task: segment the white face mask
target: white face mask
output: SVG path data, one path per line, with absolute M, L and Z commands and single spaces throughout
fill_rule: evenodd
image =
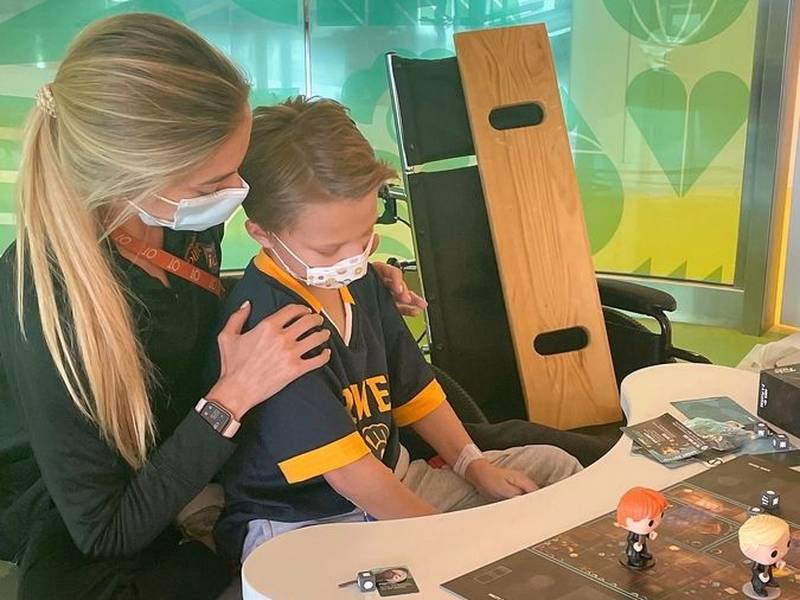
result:
M 155 196 L 160 200 L 177 208 L 172 220 L 163 219 L 150 214 L 140 207 L 133 205 L 139 213 L 139 217 L 146 225 L 166 227 L 178 231 L 203 231 L 221 224 L 228 220 L 241 205 L 250 190 L 249 185 L 242 179 L 242 187 L 222 189 L 209 194 L 190 199 L 184 199 L 176 201 L 160 196 Z
M 295 277 L 308 285 L 326 289 L 334 289 L 343 287 L 363 277 L 367 273 L 368 259 L 375 237 L 374 231 L 364 250 L 361 254 L 341 260 L 330 266 L 320 267 L 313 267 L 308 265 L 287 246 L 277 235 L 272 234 L 276 241 L 294 258 L 306 268 L 306 278 L 300 277 L 290 269 L 277 253 L 273 252 L 284 268 Z

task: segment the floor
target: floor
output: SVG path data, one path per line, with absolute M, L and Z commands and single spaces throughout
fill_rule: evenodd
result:
M 704 355 L 711 359 L 713 363 L 723 365 L 735 367 L 746 354 L 757 344 L 764 344 L 784 338 L 784 334 L 769 332 L 761 337 L 746 335 L 734 330 L 699 325 L 679 324 L 674 324 L 673 335 L 673 344 L 678 347 L 694 351 Z

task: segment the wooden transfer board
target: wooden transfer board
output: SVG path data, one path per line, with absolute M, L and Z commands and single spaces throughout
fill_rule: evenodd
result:
M 463 85 L 515 353 L 530 421 L 562 429 L 613 422 L 621 419 L 620 405 L 575 172 L 547 33 L 544 24 L 459 33 L 455 37 L 456 53 Z M 540 334 L 575 327 L 589 341 L 583 348 L 544 356 L 533 347 Z M 540 124 L 513 128 L 493 109 L 535 102 L 544 114 Z M 535 117 L 536 106 L 521 111 Z

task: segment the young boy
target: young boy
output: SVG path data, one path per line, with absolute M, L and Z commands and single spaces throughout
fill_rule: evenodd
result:
M 455 415 L 389 295 L 366 260 L 376 246 L 377 190 L 396 173 L 379 160 L 340 104 L 329 100 L 296 98 L 277 106 L 256 108 L 249 150 L 241 170 L 252 189 L 244 204 L 249 235 L 263 247 L 227 301 L 222 322 L 246 300 L 252 304 L 247 330 L 287 304 L 300 303 L 323 315 L 331 357 L 326 366 L 305 375 L 247 414 L 237 437 L 238 449 L 220 474 L 226 497 L 225 510 L 215 532 L 221 550 L 242 560 L 259 545 L 285 531 L 320 522 L 411 517 L 464 508 L 533 491 L 577 472 L 581 467 L 573 457 L 552 446 L 534 446 L 481 454 Z M 435 470 L 423 461 L 409 462 L 408 452 L 398 442 L 398 427 L 412 426 L 450 467 Z

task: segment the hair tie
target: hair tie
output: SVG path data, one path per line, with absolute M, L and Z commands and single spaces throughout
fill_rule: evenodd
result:
M 38 108 L 42 110 L 51 117 L 55 119 L 56 117 L 56 109 L 55 100 L 51 88 L 51 84 L 48 83 L 42 86 L 36 93 L 35 97 Z

